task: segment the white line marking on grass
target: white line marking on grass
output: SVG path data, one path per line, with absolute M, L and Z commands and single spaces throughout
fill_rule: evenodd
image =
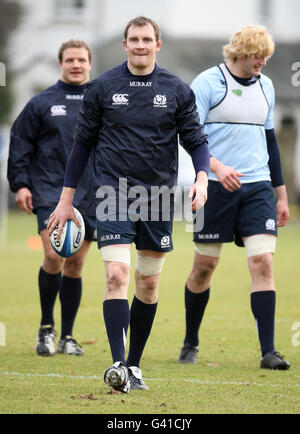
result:
M 8 372 L 2 372 L 1 375 L 15 376 L 34 377 L 42 377 L 63 378 L 82 379 L 95 379 L 97 380 L 101 378 L 102 380 L 102 377 L 94 376 L 81 376 L 71 375 L 59 374 L 51 373 L 47 374 L 33 373 L 26 373 Z
M 191 383 L 203 385 L 218 385 L 249 386 L 262 387 L 267 386 L 277 388 L 281 387 L 286 388 L 300 388 L 300 384 L 291 384 L 263 383 L 250 382 L 230 381 L 224 381 L 202 380 L 195 379 L 181 378 L 176 377 L 173 381 L 171 378 L 149 378 L 145 377 L 145 381 L 162 382 L 170 382 L 174 381 L 178 382 Z M 95 376 L 82 376 L 61 374 L 51 373 L 47 374 L 33 373 L 2 372 L 1 372 L 0 375 L 14 376 L 33 377 L 58 378 L 86 380 L 90 379 L 95 380 L 103 380 L 103 377 Z

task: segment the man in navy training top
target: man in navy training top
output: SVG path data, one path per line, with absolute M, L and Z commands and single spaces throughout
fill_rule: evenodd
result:
M 44 250 L 44 258 L 39 273 L 38 279 L 42 316 L 36 346 L 37 355 L 52 356 L 55 352 L 55 336 L 53 311 L 58 291 L 61 304 L 61 333 L 56 352 L 83 356 L 83 351 L 72 336 L 73 325 L 80 303 L 82 291 L 81 273 L 85 258 L 92 241 L 96 239 L 95 205 L 91 199 L 92 178 L 87 168 L 78 187 L 74 200 L 74 205 L 82 213 L 86 228 L 85 240 L 80 250 L 72 257 L 65 259 L 57 255 L 50 244 L 47 226 L 49 217 L 58 202 L 63 185 L 65 169 L 69 155 L 72 149 L 76 122 L 92 64 L 90 47 L 83 41 L 71 40 L 62 44 L 59 50 L 58 57 L 61 76 L 58 82 L 32 98 L 27 104 L 12 126 L 8 165 L 8 178 L 11 190 L 16 193 L 16 201 L 20 209 L 29 214 L 33 213 L 37 214 L 38 228 Z
M 123 45 L 128 57 L 127 61 L 100 76 L 89 85 L 85 94 L 77 128 L 73 151 L 68 162 L 64 187 L 59 204 L 49 220 L 49 234 L 59 223 L 59 234 L 66 219 L 71 218 L 77 222 L 72 207 L 72 199 L 82 168 L 92 148 L 95 152 L 94 163 L 94 174 L 98 191 L 97 221 L 98 243 L 104 261 L 106 276 L 106 287 L 103 312 L 114 365 L 106 370 L 104 380 L 111 388 L 126 393 L 131 389 L 148 390 L 138 366 L 155 317 L 158 297 L 158 284 L 166 253 L 172 250 L 173 195 L 167 201 L 150 200 L 147 194 L 162 186 L 170 190 L 176 183 L 177 170 L 178 134 L 184 147 L 191 155 L 195 168 L 196 180 L 191 189 L 192 209 L 198 209 L 204 205 L 207 195 L 207 175 L 209 168 L 209 152 L 197 112 L 194 94 L 188 85 L 156 64 L 156 54 L 162 46 L 158 25 L 147 17 L 137 17 L 129 22 L 125 29 Z M 130 273 L 130 250 L 132 242 L 136 244 L 137 256 L 135 274 L 135 294 L 130 311 L 127 296 Z M 104 191 L 112 198 L 116 195 L 116 212 L 109 210 L 107 216 L 103 215 L 103 204 L 107 200 Z M 143 215 L 138 219 L 133 211 L 136 204 L 134 200 L 139 194 L 143 198 L 140 202 Z M 130 343 L 128 356 L 125 360 L 125 339 L 130 322 Z M 170 215 L 164 218 L 164 214 L 170 204 Z M 150 218 L 152 211 L 156 218 Z
M 288 370 L 290 364 L 274 349 L 275 286 L 272 267 L 276 243 L 277 227 L 284 226 L 289 218 L 287 194 L 281 171 L 280 155 L 273 124 L 273 112 L 275 99 L 272 81 L 260 71 L 265 66 L 268 58 L 273 54 L 274 46 L 272 38 L 263 26 L 245 26 L 234 34 L 229 44 L 224 47 L 225 62 L 206 70 L 197 76 L 191 86 L 195 93 L 200 119 L 208 136 L 211 159 L 208 191 L 209 197 L 204 209 L 204 228 L 200 231 L 195 229 L 194 234 L 195 251 L 194 262 L 185 286 L 186 332 L 178 363 L 196 363 L 198 350 L 198 332 L 209 297 L 211 278 L 220 258 L 223 243 L 235 241 L 238 246 L 245 246 L 251 278 L 251 308 L 256 321 L 261 351 L 260 368 Z M 274 191 L 277 197 L 276 205 Z

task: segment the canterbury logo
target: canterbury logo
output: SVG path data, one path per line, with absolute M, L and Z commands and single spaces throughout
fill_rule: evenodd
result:
M 128 105 L 128 94 L 114 94 L 112 97 L 112 104 L 115 105 Z
M 53 105 L 50 110 L 51 110 L 51 116 L 66 116 L 67 114 L 66 110 L 66 106 L 64 105 Z

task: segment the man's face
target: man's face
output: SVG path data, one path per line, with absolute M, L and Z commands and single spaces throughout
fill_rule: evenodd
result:
M 155 38 L 155 32 L 153 26 L 148 23 L 143 26 L 130 26 L 128 30 L 127 39 L 123 41 L 123 46 L 128 55 L 128 67 L 131 72 L 136 75 L 147 75 L 153 71 L 156 59 L 156 54 L 160 49 L 162 45 L 162 41 Z
M 244 75 L 244 77 L 259 76 L 261 72 L 261 69 L 266 66 L 267 62 L 267 60 L 264 56 L 264 58 L 252 57 L 246 57 L 242 59 L 241 64 Z
M 92 66 L 89 60 L 88 51 L 84 47 L 80 48 L 67 48 L 63 53 L 63 57 L 62 62 L 58 62 L 61 70 L 61 79 L 62 81 L 72 85 L 81 85 L 89 81 L 89 73 Z

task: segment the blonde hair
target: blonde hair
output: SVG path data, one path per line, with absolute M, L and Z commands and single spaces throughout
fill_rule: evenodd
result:
M 233 34 L 229 43 L 223 47 L 223 56 L 225 61 L 231 61 L 235 62 L 238 58 L 248 57 L 263 58 L 268 58 L 272 56 L 275 46 L 272 37 L 264 26 L 257 25 L 249 26 L 245 26 Z

